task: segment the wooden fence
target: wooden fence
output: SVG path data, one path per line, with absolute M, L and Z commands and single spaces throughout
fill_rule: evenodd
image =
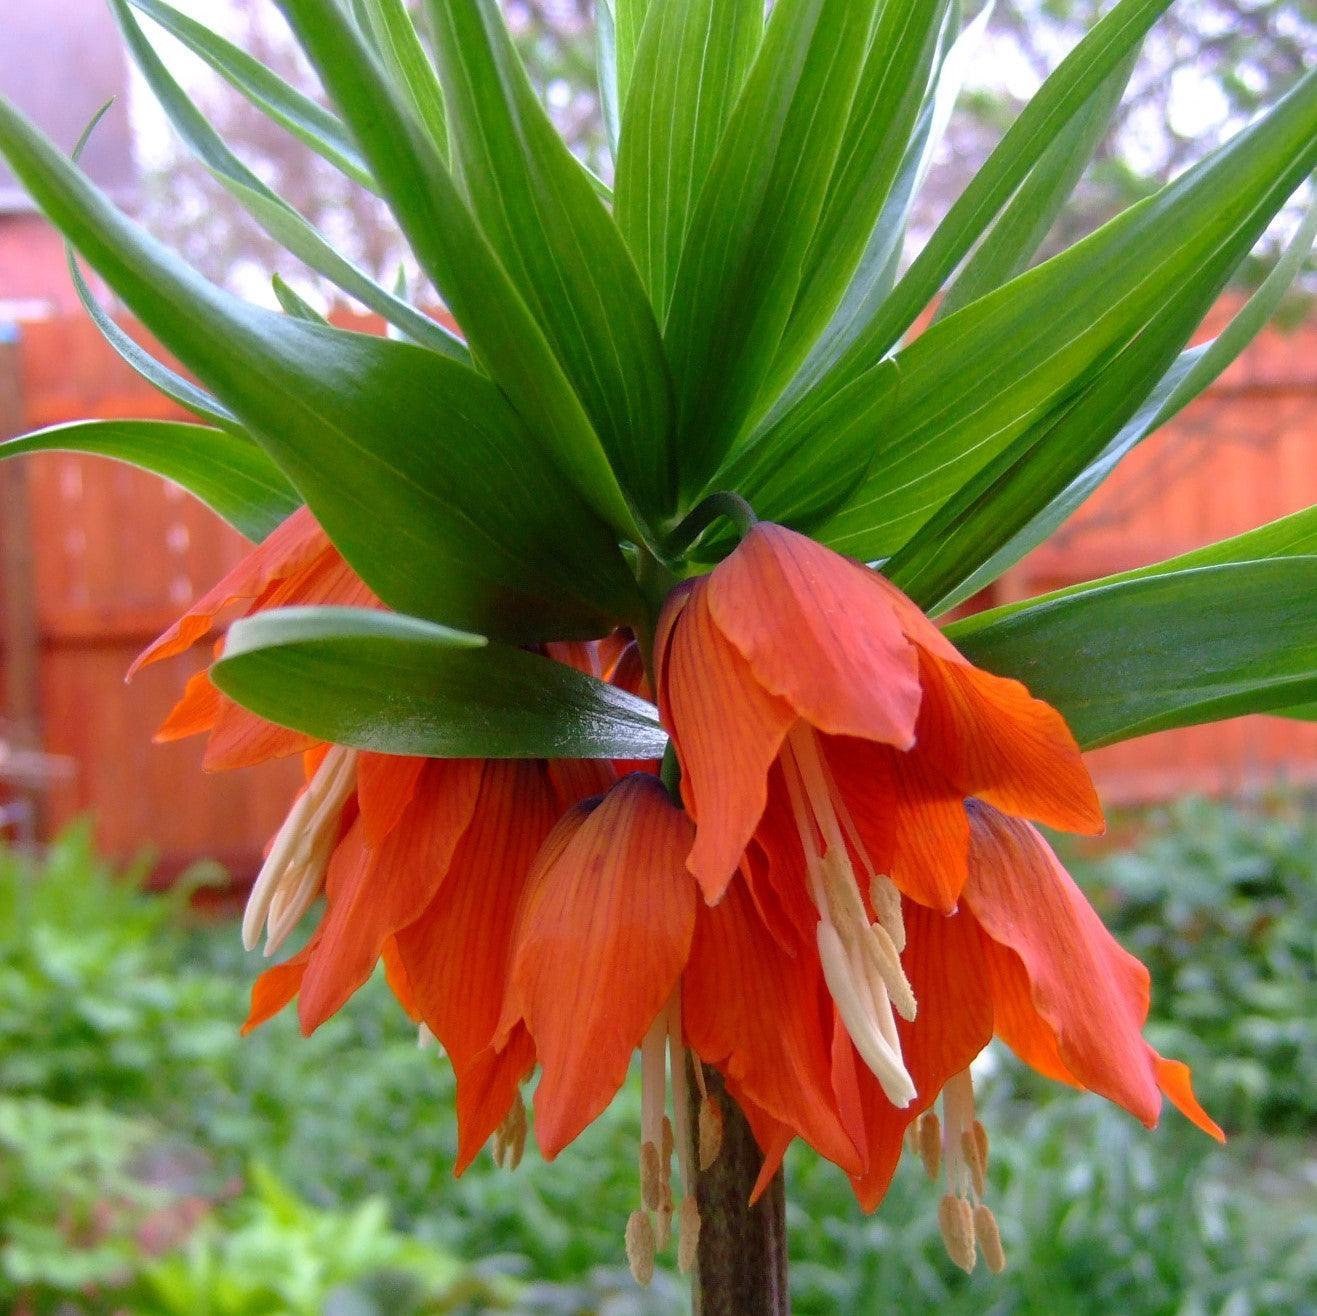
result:
M 293 761 L 214 777 L 200 773 L 201 745 L 192 741 L 154 747 L 149 739 L 201 655 L 150 668 L 126 686 L 122 678 L 132 656 L 246 551 L 244 541 L 181 491 L 157 478 L 100 459 L 54 454 L 0 466 L 6 569 L 0 573 L 0 653 L 10 742 L 71 760 L 77 771 L 51 783 L 40 800 L 45 834 L 88 809 L 98 816 L 98 840 L 107 853 L 124 856 L 150 845 L 160 853 L 165 874 L 198 857 L 214 857 L 249 875 L 297 784 L 299 767 Z M 1169 556 L 1317 502 L 1317 324 L 1292 336 L 1267 333 L 1220 383 L 1130 459 L 1076 519 L 993 588 L 997 599 L 1017 597 Z M 1238 791 L 1282 779 L 1317 782 L 1317 727 L 1261 717 L 1155 736 L 1095 753 L 1091 762 L 1107 801 L 1149 801 L 1187 790 Z M 172 416 L 179 414 L 123 365 L 86 321 L 56 320 L 24 325 L 16 343 L 0 347 L 0 433 L 88 417 Z

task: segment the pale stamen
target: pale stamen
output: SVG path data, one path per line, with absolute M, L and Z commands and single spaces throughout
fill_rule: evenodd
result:
M 815 931 L 824 976 L 843 1023 L 858 1052 L 895 1106 L 904 1107 L 915 1098 L 915 1087 L 904 1064 L 892 1012 L 893 1002 L 906 1020 L 915 1017 L 915 998 L 901 965 L 893 937 L 881 921 L 872 925 L 861 897 L 843 830 L 844 826 L 870 874 L 870 886 L 877 880 L 811 731 L 800 724 L 789 733 L 781 758 L 788 795 L 802 845 L 812 896 L 821 919 Z
M 957 1265 L 968 1271 L 974 1268 L 977 1247 L 992 1273 L 999 1273 L 1005 1268 L 1005 1257 L 996 1220 L 988 1206 L 982 1200 L 986 1187 L 988 1148 L 986 1131 L 976 1117 L 971 1076 L 967 1070 L 949 1079 L 943 1090 L 943 1133 L 942 1146 L 948 1191 L 939 1206 L 939 1224 L 948 1253 Z
M 357 751 L 340 746 L 332 746 L 306 788 L 293 805 L 252 888 L 244 914 L 242 932 L 244 948 L 252 950 L 260 938 L 261 928 L 268 923 L 267 956 L 277 950 L 318 895 L 337 839 L 341 811 L 356 787 Z

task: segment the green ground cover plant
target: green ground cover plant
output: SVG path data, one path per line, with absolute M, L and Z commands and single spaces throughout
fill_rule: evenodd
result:
M 618 1264 L 610 1217 L 632 1193 L 627 1148 L 639 1098 L 636 1086 L 586 1135 L 585 1154 L 547 1167 L 531 1152 L 512 1175 L 483 1158 L 459 1181 L 448 1175 L 456 1145 L 450 1070 L 434 1047 L 423 1049 L 379 980 L 306 1042 L 286 1016 L 239 1040 L 235 1026 L 245 1007 L 234 927 L 189 916 L 186 883 L 168 897 L 143 892 L 140 867 L 118 877 L 95 856 L 86 826 L 65 834 L 40 864 L 0 853 L 0 1304 L 13 1311 L 238 1315 L 462 1311 L 662 1313 L 687 1310 L 683 1284 L 664 1270 L 643 1294 Z M 934 1191 L 916 1162 L 904 1165 L 880 1213 L 862 1217 L 837 1169 L 799 1147 L 789 1160 L 794 1309 L 804 1313 L 869 1312 L 880 1294 L 894 1311 L 1299 1313 L 1317 1286 L 1317 1101 L 1312 1080 L 1317 1044 L 1317 822 L 1298 799 L 1245 810 L 1189 801 L 1143 819 L 1133 848 L 1074 865 L 1123 941 L 1151 965 L 1158 1008 L 1149 1036 L 1196 1061 L 1204 1099 L 1232 1135 L 1224 1150 L 1209 1146 L 1171 1118 L 1152 1136 L 1096 1098 L 1053 1100 L 1008 1056 L 993 1052 L 980 1084 L 994 1127 L 991 1183 L 1012 1265 L 1003 1277 L 964 1276 L 947 1262 L 927 1200 Z

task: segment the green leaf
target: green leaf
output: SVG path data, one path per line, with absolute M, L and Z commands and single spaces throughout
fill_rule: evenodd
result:
M 1317 72 L 1304 79 L 1264 117 L 1149 200 L 1132 207 L 1090 237 L 925 331 L 896 357 L 902 370 L 902 406 L 895 424 L 880 438 L 877 456 L 859 493 L 820 534 L 832 547 L 867 560 L 890 557 L 948 500 L 1017 440 L 1079 396 L 1101 370 L 1177 298 L 1186 305 L 1222 280 L 1317 162 Z
M 439 66 L 452 126 L 455 165 L 477 221 L 540 324 L 623 486 L 647 520 L 671 512 L 675 495 L 671 445 L 672 408 L 671 387 L 658 326 L 633 262 L 611 218 L 541 106 L 493 0 L 444 0 L 430 5 Z
M 390 607 L 517 641 L 600 634 L 635 607 L 634 585 L 614 538 L 567 487 L 495 386 L 462 365 L 423 348 L 316 326 L 253 307 L 215 288 L 113 207 L 18 111 L 0 98 L 0 151 L 48 218 L 74 242 L 147 327 L 233 411 L 296 487 L 347 560 Z
M 802 264 L 826 196 L 868 40 L 876 0 L 777 0 L 754 65 L 724 133 L 698 201 L 680 261 L 665 330 L 678 402 L 679 475 L 684 494 L 696 494 L 729 450 L 761 390 L 798 290 Z
M 235 156 L 167 70 L 131 13 L 128 0 L 110 0 L 111 7 L 135 62 L 180 137 L 217 180 L 271 236 L 295 256 L 404 331 L 413 340 L 462 362 L 470 360 L 465 345 L 443 326 L 391 294 L 337 253 L 318 231 Z
M 285 313 L 309 323 L 325 325 L 330 322 L 308 303 L 276 272 L 271 279 L 272 289 L 278 302 Z
M 316 0 L 277 0 L 359 144 L 419 262 L 462 327 L 473 352 L 525 421 L 530 435 L 609 524 L 637 543 L 641 534 L 589 420 L 535 318 L 475 220 L 437 148 L 397 93 L 345 13 L 336 5 Z
M 838 308 L 862 258 L 896 178 L 922 108 L 948 8 L 947 0 L 889 0 L 880 8 L 825 204 L 805 259 L 804 273 L 765 393 L 770 399 L 781 392 L 801 365 Z
M 931 300 L 1045 154 L 1051 144 L 1076 115 L 1085 113 L 1092 96 L 1138 46 L 1171 0 L 1121 0 L 1078 43 L 1041 86 L 945 216 L 874 321 L 835 368 L 840 383 L 889 350 Z
M 610 11 L 614 33 L 614 51 L 615 75 L 620 122 L 628 98 L 641 37 L 652 0 L 604 0 Z
M 1123 96 L 1142 46 L 1140 41 L 1097 88 L 1043 152 L 1003 212 L 970 257 L 937 307 L 936 318 L 945 317 L 1003 284 L 1025 269 L 1051 228 L 1107 132 L 1113 116 Z
M 945 13 L 938 36 L 930 84 L 895 177 L 845 293 L 830 321 L 818 336 L 805 362 L 756 426 L 747 446 L 755 442 L 762 433 L 773 428 L 843 355 L 873 319 L 889 295 L 895 279 L 915 201 L 943 139 L 966 77 L 973 68 L 994 5 L 989 2 L 963 32 L 956 34 L 960 4 L 954 0 Z M 772 389 L 766 389 L 762 404 Z
M 369 27 L 388 70 L 397 85 L 405 89 L 412 109 L 442 156 L 448 156 L 448 129 L 442 89 L 438 77 L 416 29 L 404 0 L 363 0 Z
M 764 33 L 764 5 L 756 0 L 653 0 L 639 45 L 617 158 L 615 219 L 633 255 L 660 323 L 665 319 L 686 234 L 709 168 Z
M 303 608 L 265 612 L 234 624 L 227 633 L 224 658 L 210 670 L 217 687 L 259 716 L 328 741 L 379 752 L 440 757 L 577 757 L 658 758 L 667 742 L 651 704 L 550 659 L 408 617 L 357 609 Z
M 126 462 L 171 480 L 189 491 L 250 540 L 262 540 L 302 503 L 282 473 L 255 443 L 225 431 L 186 423 L 145 420 L 99 420 L 58 425 L 0 442 L 0 460 L 30 453 L 57 451 L 85 453 Z
M 1182 352 L 1176 362 L 1128 420 L 1074 480 L 1055 496 L 968 578 L 938 605 L 949 609 L 986 586 L 1049 537 L 1095 491 L 1125 455 L 1201 393 L 1238 357 L 1272 316 L 1307 257 L 1317 233 L 1317 197 L 1313 199 L 1297 233 L 1262 284 L 1215 339 Z
M 1062 713 L 1082 748 L 1093 748 L 1156 731 L 1307 704 L 1317 697 L 1317 610 L 1313 607 L 1317 557 L 1307 556 L 1199 567 L 1098 585 L 986 621 L 976 617 L 947 628 L 947 635 L 969 659 L 987 670 L 1019 679 Z
M 596 70 L 600 107 L 611 156 L 615 161 L 618 154 L 621 129 L 621 106 L 618 86 L 616 30 L 613 0 L 596 0 L 595 11 L 596 46 Z
M 73 249 L 68 247 L 70 275 L 80 301 L 93 323 L 114 351 L 138 374 L 158 392 L 198 416 L 232 432 L 242 434 L 240 423 L 230 410 L 198 386 L 158 360 L 127 334 L 110 316 L 96 299 L 80 270 Z
M 136 9 L 147 15 L 198 56 L 262 112 L 367 190 L 376 191 L 376 184 L 342 123 L 329 111 L 278 77 L 257 59 L 162 0 L 128 0 Z

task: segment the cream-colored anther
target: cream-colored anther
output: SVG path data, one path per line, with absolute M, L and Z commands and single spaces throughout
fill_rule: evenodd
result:
M 653 1279 L 656 1253 L 656 1243 L 653 1225 L 647 1212 L 639 1209 L 632 1212 L 626 1228 L 625 1245 L 629 1268 L 634 1279 L 640 1286 L 648 1286 Z
M 995 1274 L 999 1274 L 1005 1269 L 1006 1259 L 1002 1246 L 997 1222 L 991 1210 L 985 1204 L 980 1204 L 973 1211 L 973 1223 L 978 1246 L 990 1271 Z
M 975 1195 L 982 1198 L 986 1190 L 986 1165 L 981 1153 L 980 1145 L 974 1134 L 972 1129 L 964 1129 L 961 1134 L 961 1152 L 968 1170 Z
M 888 932 L 897 951 L 903 952 L 906 945 L 906 935 L 900 893 L 892 881 L 885 875 L 877 874 L 871 878 L 869 890 L 870 903 L 878 920 Z
M 985 1127 L 979 1120 L 975 1119 L 971 1127 L 971 1131 L 977 1150 L 979 1158 L 985 1170 L 989 1163 L 989 1144 L 988 1135 Z
M 641 1144 L 639 1164 L 642 1200 L 646 1210 L 657 1210 L 660 1204 L 662 1179 L 659 1152 L 657 1146 L 651 1141 L 646 1141 Z
M 942 1139 L 940 1123 L 936 1114 L 930 1110 L 919 1119 L 917 1127 L 918 1152 L 926 1173 L 931 1180 L 936 1181 L 940 1175 L 942 1156 Z
M 973 1271 L 976 1261 L 976 1254 L 973 1212 L 968 1200 L 948 1193 L 939 1202 L 938 1215 L 939 1228 L 948 1254 L 953 1263 L 968 1273 Z
M 678 1267 L 681 1274 L 688 1274 L 696 1259 L 701 1225 L 701 1220 L 695 1198 L 688 1195 L 681 1200 L 678 1217 Z
M 715 1162 L 721 1149 L 723 1133 L 723 1114 L 721 1106 L 716 1098 L 706 1093 L 700 1103 L 698 1118 L 698 1157 L 699 1167 L 702 1172 L 708 1170 Z
M 908 1022 L 913 1022 L 916 1016 L 917 1008 L 913 990 L 901 965 L 898 950 L 891 936 L 881 923 L 875 923 L 870 926 L 868 941 L 877 948 L 878 956 L 877 966 L 896 1011 Z
M 337 839 L 342 809 L 356 787 L 357 751 L 334 745 L 329 750 L 307 787 L 292 806 L 255 881 L 244 912 L 242 931 L 243 946 L 250 951 L 259 941 L 262 927 L 270 922 L 265 954 L 273 954 L 318 894 Z
M 665 1181 L 669 1181 L 671 1172 L 670 1168 L 675 1146 L 674 1132 L 672 1122 L 665 1114 L 662 1123 L 660 1158 Z
M 817 926 L 817 942 L 826 983 L 848 1033 L 862 1058 L 877 1078 L 889 1100 L 898 1108 L 907 1107 L 916 1095 L 916 1089 L 900 1057 L 882 1035 L 874 1016 L 867 982 L 858 981 L 837 931 L 829 922 L 821 921 Z

